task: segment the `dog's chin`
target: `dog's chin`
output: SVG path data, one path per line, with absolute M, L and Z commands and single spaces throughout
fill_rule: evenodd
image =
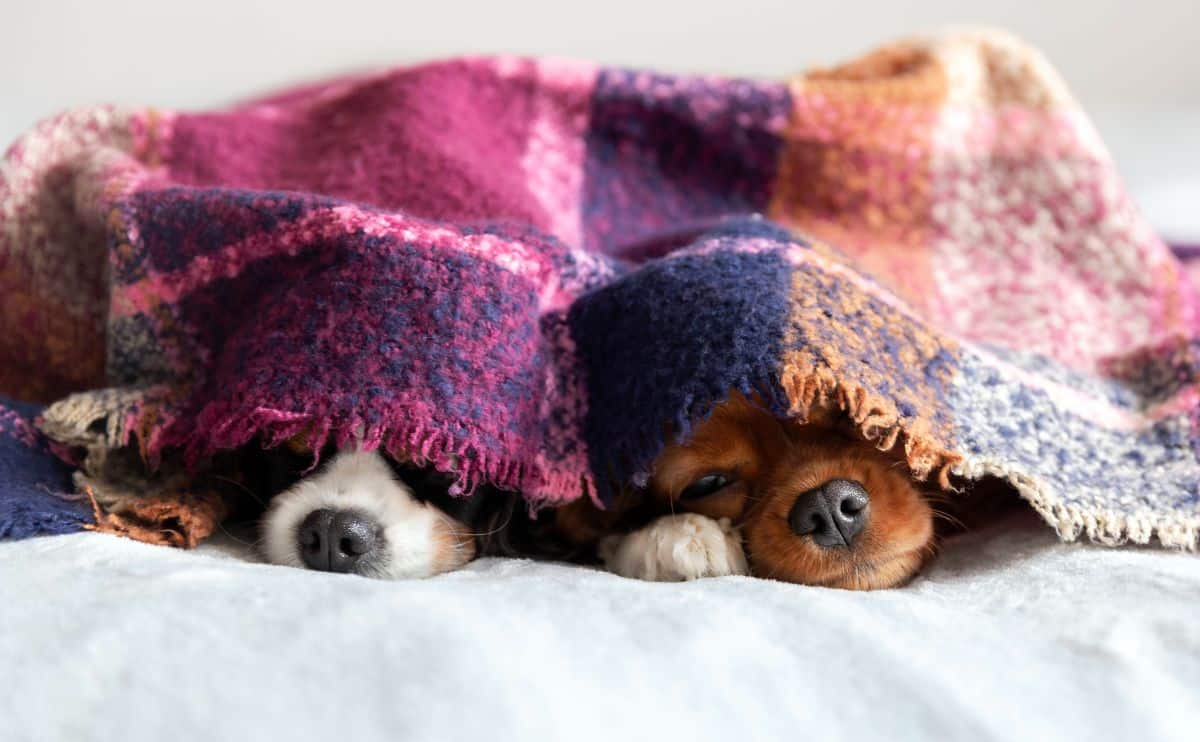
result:
M 910 581 L 918 572 L 925 560 L 925 550 L 916 550 L 870 559 L 851 559 L 838 570 L 823 574 L 814 575 L 815 579 L 811 584 L 850 590 L 874 590 L 898 587 Z
M 304 479 L 273 498 L 260 526 L 261 548 L 266 559 L 272 563 L 300 568 L 308 568 L 301 554 L 299 536 L 301 525 L 310 514 L 325 509 L 361 513 L 378 525 L 377 546 L 372 555 L 354 564 L 353 573 L 378 579 L 407 579 L 427 577 L 462 567 L 475 556 L 475 541 L 455 522 L 435 508 L 416 500 L 409 489 L 395 479 L 386 463 L 375 453 L 342 453 L 324 470 Z
M 878 554 L 856 553 L 852 550 L 839 549 L 837 554 L 819 553 L 827 550 L 809 545 L 797 545 L 795 549 L 777 550 L 767 555 L 750 553 L 751 573 L 761 577 L 808 585 L 853 590 L 873 590 L 899 587 L 911 580 L 919 571 L 931 553 L 931 546 Z

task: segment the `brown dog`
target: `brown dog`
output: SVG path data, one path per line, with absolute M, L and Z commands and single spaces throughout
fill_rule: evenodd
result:
M 698 425 L 686 442 L 668 447 L 656 460 L 646 493 L 623 495 L 611 509 L 602 512 L 584 500 L 566 507 L 557 514 L 557 525 L 568 538 L 580 543 L 596 542 L 609 567 L 621 573 L 651 579 L 676 579 L 747 571 L 758 576 L 808 584 L 857 589 L 886 588 L 911 578 L 933 551 L 935 512 L 930 504 L 938 495 L 919 488 L 902 462 L 855 437 L 832 414 L 816 415 L 807 425 L 781 420 L 736 393 Z M 630 512 L 645 508 L 644 497 L 668 514 L 623 536 L 611 536 Z M 746 558 L 733 552 L 739 530 Z M 708 518 L 681 517 L 684 512 Z

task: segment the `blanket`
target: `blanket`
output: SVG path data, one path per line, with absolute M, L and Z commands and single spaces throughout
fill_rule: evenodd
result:
M 667 439 L 678 439 L 734 389 L 755 397 L 779 416 L 803 420 L 818 407 L 842 409 L 865 440 L 900 453 L 914 476 L 948 489 L 990 475 L 1008 480 L 1063 537 L 1196 548 L 1200 529 L 1196 292 L 1176 256 L 1154 235 L 1126 194 L 1103 143 L 1042 55 L 1003 33 L 973 30 L 893 43 L 846 64 L 775 82 L 661 74 L 548 59 L 464 58 L 336 79 L 206 113 L 103 107 L 74 111 L 45 122 L 12 145 L 0 166 L 0 394 L 52 405 L 41 411 L 5 401 L 0 422 L 0 536 L 88 527 L 186 546 L 204 537 L 228 510 L 228 495 L 203 477 L 224 453 L 251 445 L 360 446 L 455 474 L 457 493 L 485 484 L 521 491 L 534 508 L 589 497 L 602 505 L 621 487 L 639 485 Z M 74 489 L 63 481 L 63 465 L 74 466 Z

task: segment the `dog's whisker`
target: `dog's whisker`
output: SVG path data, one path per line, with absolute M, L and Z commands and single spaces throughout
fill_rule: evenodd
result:
M 218 521 L 217 525 L 221 532 L 234 541 L 238 543 L 253 549 L 258 546 L 260 539 L 248 542 L 236 536 L 229 530 L 225 527 L 224 523 Z
M 966 527 L 962 520 L 947 512 L 935 509 L 932 512 L 934 518 L 947 522 L 959 528 L 966 528 Z
M 502 531 L 510 525 L 514 516 L 514 509 L 510 509 L 507 513 L 507 517 L 503 523 L 489 530 L 482 532 L 465 531 L 464 534 L 478 538 L 486 538 Z

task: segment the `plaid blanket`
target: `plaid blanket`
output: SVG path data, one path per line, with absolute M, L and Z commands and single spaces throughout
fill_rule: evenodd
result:
M 837 68 L 813 70 L 785 83 L 668 75 L 524 58 L 465 58 L 334 80 L 210 113 L 93 107 L 46 121 L 13 145 L 0 165 L 0 394 L 54 404 L 42 412 L 15 402 L 0 406 L 0 535 L 27 535 L 88 526 L 186 546 L 205 536 L 225 511 L 198 476 L 224 452 L 250 444 L 359 445 L 456 473 L 459 491 L 484 483 L 522 491 L 533 507 L 610 496 L 615 488 L 641 481 L 669 431 L 678 437 L 733 389 L 756 394 L 779 415 L 803 419 L 816 407 L 840 407 L 880 449 L 901 449 L 914 475 L 948 487 L 989 475 L 1007 478 L 1063 537 L 1196 548 L 1200 527 L 1196 293 L 1179 263 L 1129 202 L 1103 144 L 1042 56 L 1002 33 L 969 32 L 894 43 Z M 76 465 L 74 496 L 62 460 Z

